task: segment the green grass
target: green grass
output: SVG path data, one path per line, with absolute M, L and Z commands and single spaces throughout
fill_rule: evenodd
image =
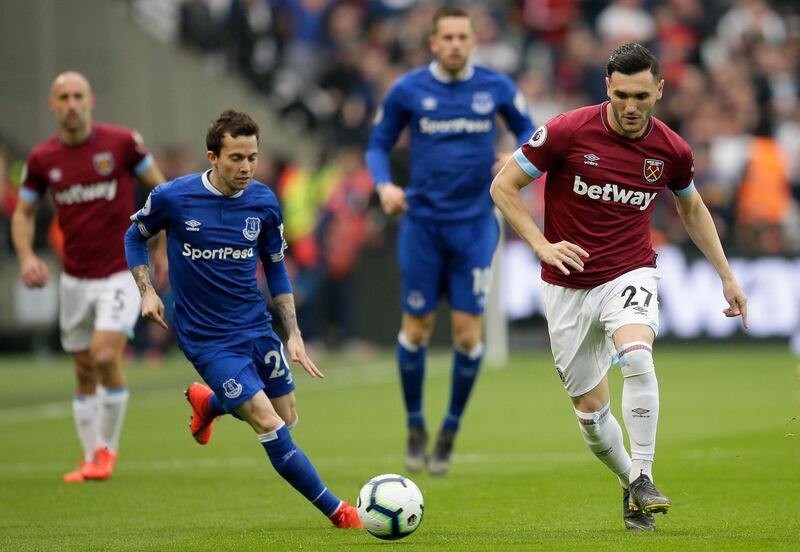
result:
M 89 550 L 443 550 L 798 550 L 800 546 L 800 367 L 783 346 L 660 346 L 655 353 L 662 396 L 656 472 L 658 487 L 674 500 L 669 516 L 659 516 L 656 534 L 626 534 L 621 521 L 621 494 L 615 479 L 584 447 L 568 400 L 545 352 L 514 355 L 505 370 L 484 369 L 458 439 L 454 464 L 448 477 L 413 476 L 425 495 L 427 514 L 418 532 L 401 542 L 384 543 L 361 531 L 337 531 L 275 474 L 249 428 L 230 417 L 219 421 L 208 447 L 196 446 L 187 429 L 189 410 L 180 390 L 197 376 L 182 357 L 174 356 L 157 370 L 137 363 L 127 368 L 132 392 L 118 469 L 110 482 L 68 485 L 61 482 L 62 473 L 72 468 L 80 455 L 69 405 L 73 377 L 67 357 L 40 360 L 22 357 L 0 357 L 0 551 Z M 333 491 L 352 501 L 361 485 L 376 474 L 403 471 L 404 421 L 393 361 L 388 352 L 369 359 L 336 357 L 317 359 L 328 379 L 314 382 L 296 368 L 300 422 L 293 435 Z M 449 354 L 432 353 L 425 394 L 430 431 L 442 417 L 449 392 Z M 611 378 L 617 417 L 621 377 L 615 369 Z

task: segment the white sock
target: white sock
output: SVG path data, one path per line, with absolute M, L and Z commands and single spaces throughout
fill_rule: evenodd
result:
M 106 447 L 111 451 L 116 453 L 119 448 L 119 441 L 129 396 L 129 392 L 126 387 L 118 388 L 104 388 L 98 385 L 99 405 L 99 437 L 97 445 Z
M 652 479 L 652 467 L 655 451 L 656 435 L 659 410 L 659 399 L 657 379 L 654 370 L 646 373 L 624 378 L 622 397 L 623 418 L 625 423 L 631 446 L 632 467 L 630 475 L 631 482 L 644 473 Z
M 98 403 L 96 394 L 89 395 L 75 395 L 72 402 L 73 416 L 75 421 L 77 433 L 83 450 L 85 461 L 91 461 L 94 456 L 94 452 L 97 445 L 98 425 Z
M 607 403 L 599 412 L 585 413 L 575 409 L 581 432 L 585 441 L 595 456 L 609 468 L 618 478 L 624 488 L 628 487 L 628 475 L 631 469 L 631 460 L 624 446 L 622 429 L 617 421 L 610 411 L 610 403 Z

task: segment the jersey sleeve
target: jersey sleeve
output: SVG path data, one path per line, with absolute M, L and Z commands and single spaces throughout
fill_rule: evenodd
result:
M 137 131 L 131 130 L 126 138 L 125 145 L 127 166 L 134 174 L 138 176 L 145 172 L 154 162 L 154 157 L 147 149 L 141 136 Z
M 678 163 L 675 176 L 667 185 L 670 190 L 676 195 L 681 197 L 690 194 L 694 188 L 694 184 L 693 180 L 694 174 L 694 161 L 693 154 L 689 145 L 684 142 L 679 149 L 677 157 Z
M 22 182 L 19 194 L 20 198 L 26 201 L 33 202 L 38 202 L 43 196 L 47 189 L 48 181 L 46 177 L 42 172 L 37 158 L 35 154 L 31 154 L 26 161 L 23 170 L 21 181 Z
M 514 154 L 514 158 L 521 168 L 532 178 L 536 178 L 560 164 L 571 134 L 565 115 L 561 114 L 555 117 L 537 129 L 526 143 L 521 146 Z
M 523 144 L 531 136 L 534 130 L 532 121 L 528 112 L 527 103 L 522 93 L 518 91 L 510 79 L 505 78 L 502 82 L 499 107 L 498 111 L 503 117 L 511 130 L 517 138 L 517 144 Z
M 400 133 L 409 122 L 411 114 L 402 101 L 403 93 L 402 85 L 398 84 L 391 88 L 382 105 L 376 113 L 365 156 L 366 163 L 374 183 L 378 186 L 385 183 L 392 182 L 390 167 L 390 152 L 397 140 Z
M 270 207 L 267 218 L 263 222 L 263 228 L 260 236 L 259 249 L 260 258 L 264 269 L 269 291 L 272 297 L 283 294 L 293 292 L 284 261 L 284 252 L 287 246 L 284 236 L 284 228 L 282 215 L 278 206 Z
M 154 188 L 150 193 L 143 207 L 130 217 L 132 222 L 136 225 L 140 233 L 147 238 L 151 237 L 169 226 L 169 214 L 172 210 L 170 204 L 170 187 L 168 183 Z

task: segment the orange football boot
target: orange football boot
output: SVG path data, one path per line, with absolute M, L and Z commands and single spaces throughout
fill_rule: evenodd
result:
M 209 442 L 213 428 L 213 425 L 216 418 L 210 416 L 208 403 L 209 399 L 213 392 L 210 388 L 202 384 L 195 382 L 186 389 L 184 393 L 192 408 L 192 415 L 190 421 L 190 430 L 194 438 L 199 444 L 204 445 Z
M 329 518 L 337 528 L 343 529 L 352 528 L 364 528 L 359 518 L 357 510 L 347 502 L 343 501 L 335 512 Z
M 88 464 L 84 470 L 84 478 L 90 480 L 106 480 L 110 478 L 112 474 L 117 460 L 118 454 L 105 447 L 98 447 L 95 452 L 94 462 Z
M 63 478 L 64 482 L 71 483 L 80 482 L 84 482 L 86 478 L 85 479 L 84 471 L 94 462 L 81 461 L 77 469 L 69 472 L 65 474 Z

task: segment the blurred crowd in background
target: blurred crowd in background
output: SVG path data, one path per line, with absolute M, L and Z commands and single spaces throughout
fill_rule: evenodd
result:
M 711 210 L 730 256 L 796 255 L 800 250 L 800 3 L 760 0 L 505 0 L 449 2 L 464 6 L 473 14 L 478 42 L 473 61 L 511 75 L 526 98 L 536 126 L 560 112 L 606 100 L 605 65 L 611 49 L 622 42 L 637 41 L 647 45 L 660 59 L 667 86 L 655 114 L 690 142 L 695 154 L 695 184 Z M 257 178 L 272 187 L 282 201 L 293 277 L 305 336 L 335 344 L 353 343 L 352 274 L 365 247 L 393 247 L 394 224 L 378 209 L 362 157 L 373 114 L 389 87 L 405 70 L 429 63 L 428 35 L 432 13 L 442 2 L 414 0 L 127 0 L 131 15 L 159 37 L 202 56 L 213 71 L 238 75 L 280 114 L 281 124 L 305 135 L 320 146 L 317 162 L 305 166 L 263 152 Z M 0 259 L 10 260 L 9 220 L 14 206 L 25 151 L 10 151 L 0 145 Z M 158 143 L 158 137 L 148 137 L 167 179 L 205 168 L 201 156 Z M 661 194 L 654 218 L 654 241 L 690 245 L 669 194 Z M 50 209 L 42 209 L 36 244 L 59 251 L 59 232 Z M 396 183 L 405 182 L 407 154 L 402 136 L 394 157 Z M 542 185 L 533 185 L 527 194 L 531 211 L 542 223 Z

